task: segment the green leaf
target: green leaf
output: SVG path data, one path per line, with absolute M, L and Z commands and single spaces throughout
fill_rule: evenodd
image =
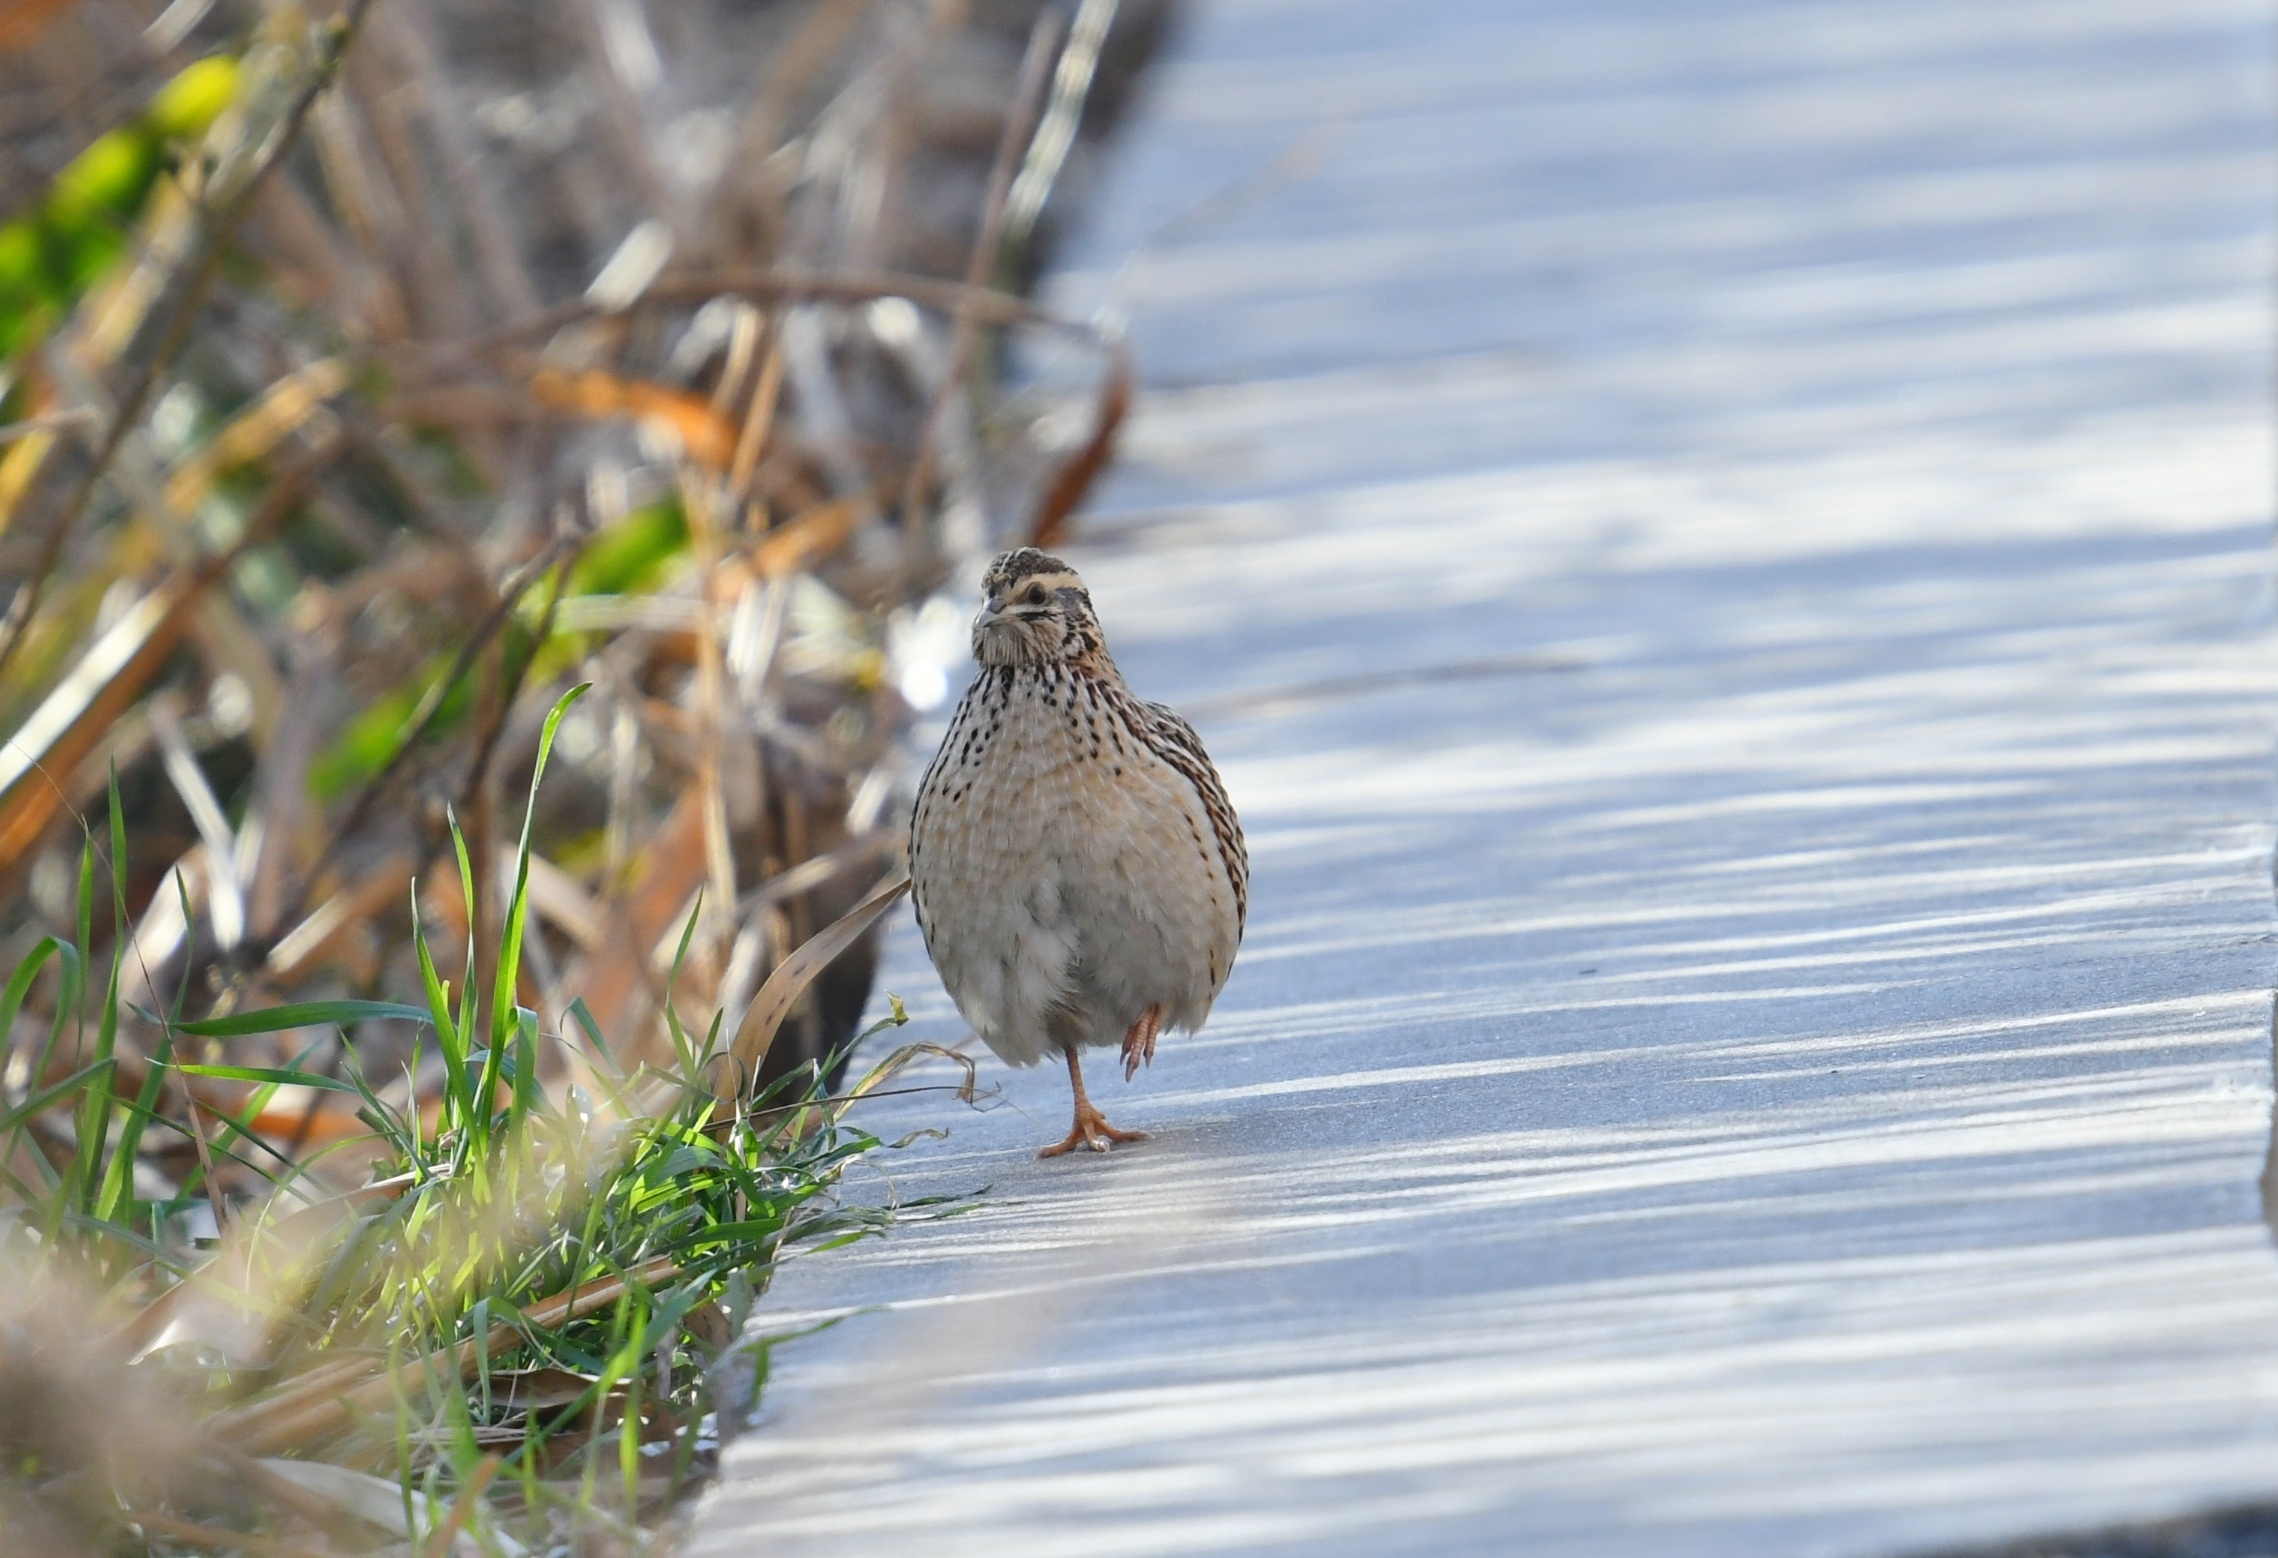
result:
M 238 61 L 218 55 L 195 62 L 181 70 L 153 98 L 145 116 L 146 124 L 158 134 L 182 140 L 202 134 L 230 103 L 241 81 Z
M 430 1010 L 397 1002 L 343 999 L 295 1003 L 177 1025 L 182 1033 L 200 1037 L 231 1037 L 287 1031 L 307 1026 L 342 1025 L 371 1020 L 407 1020 L 425 1023 L 433 1020 Z
M 287 1068 L 253 1067 L 198 1063 L 176 1063 L 173 1069 L 188 1075 L 306 1087 L 352 1094 L 360 1092 L 354 1085 L 315 1073 Z
M 36 1115 L 58 1099 L 64 1097 L 100 1073 L 107 1073 L 116 1065 L 113 1059 L 105 1059 L 94 1062 L 27 1098 L 23 1103 L 0 1115 L 0 1131 L 12 1130 L 22 1122 Z
M 528 1118 L 540 1099 L 538 1089 L 536 1037 L 538 1020 L 536 1013 L 517 1004 L 515 1011 L 513 1114 L 517 1125 Z
M 115 1052 L 118 1029 L 121 970 L 129 938 L 125 907 L 127 881 L 125 826 L 115 759 L 109 766 L 107 797 L 114 927 L 108 984 L 100 1006 L 95 1061 L 109 1060 Z M 106 1177 L 103 1167 L 115 1097 L 112 1085 L 116 1073 L 107 1071 L 93 1078 L 81 1106 L 76 1147 L 67 1179 L 70 1190 L 64 1201 L 89 1214 L 95 1213 Z
M 437 1032 L 438 1044 L 446 1075 L 446 1091 L 443 1127 L 464 1119 L 469 1101 L 465 1071 L 465 1049 L 456 1030 L 450 1009 L 450 987 L 438 975 L 419 914 L 418 885 L 414 880 L 411 890 L 414 943 L 431 1020 Z
M 515 885 L 506 916 L 499 959 L 492 1028 L 495 1046 L 507 1029 L 513 1011 L 528 910 L 528 876 L 537 794 L 560 724 L 573 704 L 590 688 L 591 683 L 580 683 L 566 692 L 555 704 L 543 724 L 517 853 Z
M 456 818 L 455 809 L 446 805 L 446 816 L 455 854 L 462 893 L 466 934 L 463 965 L 466 972 L 457 1015 L 457 1032 L 460 1050 L 465 1053 L 472 1047 L 479 1008 L 475 986 L 477 909 L 475 879 L 463 831 Z
M 50 958 L 57 960 L 60 985 L 54 1023 L 47 1049 L 33 1075 L 43 1074 L 67 1014 L 74 1005 L 82 967 L 77 949 L 53 936 L 43 937 L 18 963 L 4 990 L 0 990 L 0 1060 L 4 1060 L 8 1040 L 23 1002 L 39 972 Z
M 673 557 L 685 550 L 689 539 L 686 516 L 678 499 L 670 499 L 633 511 L 597 532 L 584 546 L 570 572 L 566 590 L 567 595 L 614 594 L 638 591 L 653 584 Z
M 623 1070 L 582 996 L 570 1001 L 568 1013 L 619 1081 L 623 1080 Z
M 97 1219 L 106 1222 L 118 1222 L 124 1214 L 131 1214 L 133 1207 L 133 1168 L 147 1121 L 153 1117 L 165 1072 L 173 1050 L 173 1032 L 164 1025 L 137 1098 L 122 1119 L 119 1138 L 111 1158 L 95 1210 Z
M 374 779 L 389 766 L 424 723 L 431 737 L 453 731 L 473 705 L 472 677 L 464 673 L 445 686 L 443 680 L 451 668 L 451 656 L 437 652 L 408 681 L 371 701 L 330 746 L 311 760 L 308 771 L 309 789 L 320 799 L 330 801 L 351 788 Z

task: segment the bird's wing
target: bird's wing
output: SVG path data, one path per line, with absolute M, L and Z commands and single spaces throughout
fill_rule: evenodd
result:
M 1211 823 L 1236 900 L 1238 930 L 1246 924 L 1248 865 L 1245 840 L 1238 820 L 1221 779 L 1193 726 L 1172 708 L 1160 703 L 1144 702 L 1140 705 L 1147 719 L 1146 737 L 1151 748 L 1193 783 Z

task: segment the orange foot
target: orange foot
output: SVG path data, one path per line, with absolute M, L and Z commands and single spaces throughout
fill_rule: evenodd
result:
M 1071 1131 L 1061 1142 L 1041 1149 L 1037 1155 L 1040 1160 L 1066 1154 L 1081 1146 L 1102 1153 L 1109 1151 L 1112 1143 L 1130 1143 L 1149 1140 L 1148 1132 L 1121 1129 L 1111 1126 L 1100 1112 L 1086 1103 L 1078 1106 Z
M 1130 1027 L 1122 1042 L 1122 1055 L 1127 1083 L 1133 1079 L 1142 1064 L 1151 1065 L 1161 1021 L 1161 1006 L 1157 1003 L 1150 1005 Z

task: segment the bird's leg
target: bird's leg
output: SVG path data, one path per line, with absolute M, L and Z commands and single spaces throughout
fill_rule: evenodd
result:
M 1040 1149 L 1038 1158 L 1047 1158 L 1066 1154 L 1080 1145 L 1099 1152 L 1107 1152 L 1113 1142 L 1134 1142 L 1148 1139 L 1147 1133 L 1114 1128 L 1090 1102 L 1084 1088 L 1076 1047 L 1072 1045 L 1063 1045 L 1074 1097 L 1074 1123 L 1068 1136 L 1059 1143 Z
M 1122 1042 L 1122 1055 L 1127 1083 L 1132 1080 L 1142 1064 L 1151 1065 L 1161 1021 L 1161 1003 L 1149 1005 L 1128 1030 Z

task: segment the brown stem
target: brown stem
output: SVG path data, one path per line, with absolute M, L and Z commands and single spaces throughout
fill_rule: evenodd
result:
M 1038 15 L 1017 80 L 1014 100 L 1000 137 L 980 224 L 970 255 L 965 280 L 966 293 L 953 316 L 951 338 L 943 373 L 921 427 L 918 446 L 906 476 L 900 509 L 905 579 L 916 575 L 921 544 L 918 515 L 931 482 L 937 444 L 947 410 L 961 383 L 977 326 L 972 298 L 989 278 L 1000 247 L 1010 187 L 1035 126 L 1064 23 L 1060 11 L 1047 7 Z
M 467 1477 L 444 1520 L 435 1527 L 421 1551 L 422 1558 L 445 1558 L 451 1551 L 471 1512 L 480 1506 L 483 1494 L 502 1466 L 502 1458 L 495 1452 L 484 1456 L 472 1474 Z

